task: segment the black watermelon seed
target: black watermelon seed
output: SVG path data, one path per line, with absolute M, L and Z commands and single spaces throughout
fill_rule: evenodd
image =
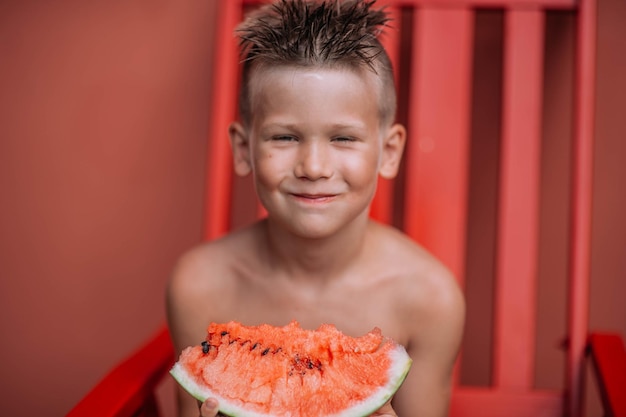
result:
M 202 350 L 204 354 L 207 354 L 209 351 L 210 347 L 207 341 L 203 341 L 202 344 Z
M 268 354 L 270 350 L 270 348 L 266 348 L 263 352 L 262 350 L 262 354 L 261 352 L 262 356 L 263 356 Z

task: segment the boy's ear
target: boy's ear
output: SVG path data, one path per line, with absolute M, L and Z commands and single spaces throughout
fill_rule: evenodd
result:
M 233 156 L 234 168 L 235 173 L 241 177 L 248 175 L 251 171 L 250 151 L 247 133 L 244 127 L 239 122 L 235 122 L 230 125 L 228 130 L 230 139 Z
M 381 162 L 379 170 L 379 174 L 382 178 L 389 179 L 395 178 L 398 172 L 403 153 L 406 140 L 406 129 L 400 124 L 394 124 L 389 128 L 385 137 L 383 140 Z

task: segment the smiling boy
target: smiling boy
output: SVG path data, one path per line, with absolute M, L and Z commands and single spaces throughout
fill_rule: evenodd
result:
M 405 347 L 413 360 L 412 370 L 391 403 L 384 406 L 375 416 L 440 417 L 447 415 L 453 366 L 461 339 L 464 317 L 464 300 L 454 278 L 435 258 L 396 229 L 374 222 L 368 216 L 378 177 L 393 178 L 398 171 L 406 136 L 404 127 L 394 122 L 396 98 L 390 62 L 377 38 L 388 19 L 368 1 L 323 1 L 283 0 L 262 8 L 240 25 L 244 66 L 239 122 L 234 122 L 229 129 L 236 174 L 251 176 L 268 217 L 250 226 L 193 249 L 180 259 L 168 287 L 168 319 L 173 340 L 177 351 L 204 339 L 208 323 L 234 320 L 250 325 L 265 323 L 281 326 L 294 319 L 306 328 L 314 329 L 323 323 L 333 323 L 346 334 L 359 336 L 376 327 Z M 179 416 L 198 416 L 198 402 L 181 390 L 179 394 Z M 207 400 L 201 407 L 201 416 L 216 416 L 215 400 Z

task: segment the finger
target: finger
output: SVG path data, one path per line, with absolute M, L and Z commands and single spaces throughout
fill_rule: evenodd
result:
M 388 401 L 387 403 L 380 408 L 377 412 L 372 415 L 374 417 L 397 417 L 397 415 L 393 409 L 391 405 L 391 401 Z
M 218 414 L 218 403 L 215 399 L 211 398 L 209 398 L 203 402 L 200 408 L 200 417 L 216 417 Z

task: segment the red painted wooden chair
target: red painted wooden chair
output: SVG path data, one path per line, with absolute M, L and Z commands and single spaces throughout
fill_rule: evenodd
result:
M 592 333 L 589 337 L 589 352 L 597 378 L 602 401 L 605 412 L 605 417 L 626 417 L 626 350 L 623 339 L 618 335 L 609 333 Z
M 595 50 L 595 0 L 381 0 L 396 17 L 396 29 L 384 39 L 401 81 L 401 107 L 409 132 L 404 174 L 395 182 L 381 182 L 372 210 L 373 218 L 397 225 L 439 257 L 464 283 L 468 182 L 474 18 L 477 9 L 501 9 L 504 21 L 504 47 L 497 231 L 497 258 L 492 385 L 487 387 L 469 387 L 455 384 L 450 415 L 455 417 L 546 416 L 581 416 L 581 385 L 588 331 L 587 323 L 590 235 L 591 179 Z M 563 393 L 533 389 L 536 290 L 537 238 L 545 12 L 554 9 L 570 11 L 576 15 L 575 122 L 572 144 L 574 157 L 572 178 L 570 272 L 568 311 L 569 316 L 566 387 Z M 231 202 L 233 198 L 230 150 L 226 137 L 227 127 L 236 114 L 238 52 L 232 30 L 242 16 L 242 9 L 260 2 L 256 0 L 221 0 L 214 80 L 214 108 L 212 116 L 207 169 L 206 239 L 213 239 L 227 232 L 231 226 Z M 158 416 L 152 391 L 174 359 L 166 329 L 112 372 L 70 412 L 69 416 Z M 607 415 L 623 415 L 623 401 L 615 400 L 615 392 L 626 392 L 625 382 L 611 371 L 610 361 L 624 360 L 624 354 L 612 353 L 602 337 L 591 337 L 591 351 L 606 398 Z

